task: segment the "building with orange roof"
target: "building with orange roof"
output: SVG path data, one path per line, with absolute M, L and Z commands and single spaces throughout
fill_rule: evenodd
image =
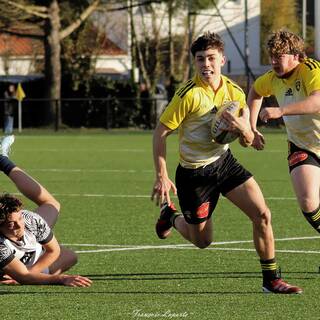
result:
M 44 46 L 41 39 L 13 35 L 6 33 L 0 33 L 0 80 L 4 81 L 19 82 L 43 77 L 44 63 Z M 105 36 L 104 36 L 100 42 L 95 54 L 93 54 L 92 59 L 96 74 L 106 75 L 115 78 L 128 78 L 130 75 L 131 59 L 127 52 L 122 49 Z

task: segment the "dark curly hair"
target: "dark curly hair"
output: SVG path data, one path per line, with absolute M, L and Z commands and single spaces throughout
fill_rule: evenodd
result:
M 0 195 L 0 225 L 5 222 L 9 214 L 19 211 L 22 207 L 23 205 L 21 201 L 17 198 L 9 194 L 5 193 L 5 194 Z
M 206 32 L 201 36 L 196 39 L 192 44 L 190 49 L 193 56 L 195 57 L 196 52 L 199 51 L 204 51 L 210 49 L 216 49 L 223 54 L 224 52 L 224 43 L 221 37 L 216 33 L 212 32 L 212 33 L 208 31 L 209 32 Z

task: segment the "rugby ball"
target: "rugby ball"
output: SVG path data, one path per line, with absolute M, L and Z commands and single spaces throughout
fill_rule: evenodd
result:
M 220 107 L 213 118 L 211 126 L 211 132 L 214 142 L 221 144 L 227 144 L 233 141 L 239 137 L 239 133 L 237 132 L 226 131 L 227 125 L 226 121 L 222 118 L 221 119 L 221 114 L 225 111 L 227 111 L 233 114 L 233 115 L 240 116 L 240 103 L 237 101 L 227 101 Z

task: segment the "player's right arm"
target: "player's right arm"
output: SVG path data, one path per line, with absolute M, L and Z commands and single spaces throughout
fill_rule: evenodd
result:
M 88 278 L 76 275 L 67 275 L 63 274 L 57 275 L 53 275 L 36 272 L 30 272 L 24 264 L 17 258 L 13 258 L 7 265 L 3 267 L 4 273 L 12 279 L 1 281 L 1 283 L 6 284 L 11 284 L 16 283 L 11 280 L 14 280 L 18 283 L 22 284 L 37 285 L 53 284 L 57 284 L 75 287 L 88 287 L 91 285 L 92 281 Z
M 173 130 L 170 129 L 160 122 L 159 122 L 154 132 L 153 139 L 153 153 L 155 172 L 156 176 L 151 196 L 151 201 L 155 200 L 157 205 L 161 205 L 165 201 L 170 204 L 170 191 L 171 189 L 175 195 L 177 191 L 174 183 L 170 179 L 168 175 L 166 161 L 166 142 L 167 136 L 171 134 Z
M 153 150 L 154 164 L 156 176 L 151 196 L 151 200 L 155 200 L 157 205 L 161 205 L 165 201 L 170 204 L 170 191 L 171 189 L 176 196 L 177 191 L 175 186 L 168 175 L 166 161 L 166 140 L 169 135 L 180 126 L 187 114 L 191 112 L 193 104 L 193 96 L 188 90 L 184 92 L 185 87 L 182 87 L 183 95 L 179 94 L 179 89 L 169 104 L 164 111 L 160 118 L 160 120 L 154 132 L 153 139 Z

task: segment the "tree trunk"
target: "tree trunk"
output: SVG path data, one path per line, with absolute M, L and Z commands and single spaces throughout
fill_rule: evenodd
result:
M 60 25 L 59 6 L 57 0 L 50 0 L 48 7 L 48 19 L 45 20 L 45 28 L 44 26 L 45 34 L 45 63 L 46 85 L 47 86 L 46 93 L 46 98 L 50 100 L 48 104 L 47 111 L 45 116 L 47 124 L 51 123 L 54 119 L 54 114 L 56 118 L 58 127 L 61 123 L 61 107 L 60 103 L 61 87 L 61 66 L 60 55 L 61 51 L 60 36 L 59 34 L 60 30 Z
M 172 24 L 173 10 L 172 1 L 169 1 L 168 6 L 168 32 L 169 50 L 169 78 L 171 83 L 171 80 L 174 75 L 174 49 L 172 33 Z
M 132 0 L 130 0 L 129 4 L 130 4 L 129 12 L 130 26 L 130 37 L 131 35 L 130 43 L 131 63 L 131 81 L 132 87 L 136 81 L 135 77 L 136 61 L 137 60 L 136 55 L 136 38 L 134 24 L 134 18 L 133 13 Z

